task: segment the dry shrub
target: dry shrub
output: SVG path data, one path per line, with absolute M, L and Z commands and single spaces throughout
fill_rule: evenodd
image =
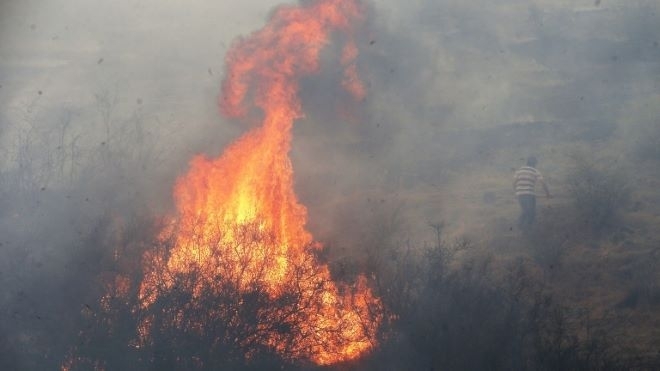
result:
M 611 161 L 596 161 L 583 157 L 574 156 L 574 165 L 568 176 L 568 190 L 580 222 L 591 231 L 599 233 L 616 226 L 620 221 L 621 211 L 629 204 L 631 196 L 631 190 L 627 175 L 621 168 Z

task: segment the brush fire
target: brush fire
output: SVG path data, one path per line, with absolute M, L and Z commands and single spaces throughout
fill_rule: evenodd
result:
M 219 158 L 194 157 L 188 172 L 177 180 L 173 191 L 177 213 L 165 223 L 156 239 L 158 247 L 147 250 L 143 257 L 141 282 L 136 285 L 137 305 L 131 311 L 137 318 L 135 347 L 153 346 L 155 334 L 167 329 L 208 339 L 210 346 L 230 346 L 240 350 L 247 361 L 264 348 L 287 361 L 329 365 L 356 359 L 374 349 L 383 311 L 381 302 L 371 291 L 363 275 L 353 284 L 334 282 L 328 266 L 317 260 L 316 253 L 322 247 L 305 228 L 307 212 L 294 193 L 292 165 L 289 156 L 294 121 L 304 116 L 299 95 L 299 80 L 320 70 L 320 52 L 334 39 L 344 41 L 341 59 L 344 75 L 341 85 L 356 101 L 365 98 L 365 88 L 358 76 L 356 62 L 359 52 L 353 37 L 354 25 L 362 20 L 364 10 L 358 0 L 320 0 L 297 6 L 282 6 L 276 9 L 264 28 L 235 43 L 226 56 L 226 74 L 220 98 L 222 112 L 233 119 L 249 121 L 257 114 L 262 122 L 230 145 Z M 75 368 L 73 356 L 62 370 Z M 192 364 L 205 367 L 204 360 L 194 358 Z M 126 296 L 129 289 L 118 290 Z

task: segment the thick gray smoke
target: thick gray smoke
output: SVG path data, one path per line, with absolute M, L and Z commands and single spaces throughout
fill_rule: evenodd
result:
M 382 1 L 372 3 L 372 14 L 361 44 L 361 71 L 369 89 L 368 99 L 355 115 L 357 123 L 336 116 L 337 97 L 342 94 L 336 82 L 336 71 L 311 80 L 305 88 L 309 121 L 298 124 L 299 162 L 307 164 L 318 181 L 302 191 L 309 203 L 328 201 L 321 214 L 336 206 L 337 197 L 324 197 L 335 191 L 357 209 L 404 209 L 413 214 L 413 223 L 432 233 L 427 224 L 445 220 L 459 233 L 465 233 L 477 214 L 482 212 L 480 203 L 487 186 L 498 185 L 497 199 L 514 201 L 510 191 L 510 169 L 523 163 L 520 159 L 535 153 L 557 188 L 561 188 L 569 157 L 607 139 L 616 139 L 617 149 L 601 154 L 618 162 L 622 154 L 637 151 L 641 128 L 655 125 L 657 112 L 653 107 L 658 98 L 659 34 L 655 26 L 660 18 L 658 4 L 649 0 L 625 3 L 599 2 L 514 1 L 484 2 L 423 1 L 414 4 Z M 339 214 L 342 221 L 358 212 L 353 210 Z M 355 207 L 355 196 L 364 201 Z
M 567 158 L 582 150 L 615 160 L 644 146 L 654 148 L 644 133 L 657 125 L 660 75 L 660 4 L 653 0 L 611 1 L 508 0 L 504 1 L 415 1 L 375 0 L 368 3 L 368 18 L 359 36 L 359 68 L 369 92 L 365 102 L 351 102 L 341 90 L 337 47 L 328 46 L 320 75 L 307 77 L 301 85 L 306 118 L 296 124 L 292 156 L 298 194 L 310 213 L 309 227 L 321 242 L 352 254 L 363 248 L 365 229 L 376 220 L 401 217 L 401 238 L 433 239 L 429 224 L 445 222 L 450 234 L 483 237 L 484 199 L 514 210 L 513 198 L 510 194 L 510 169 L 533 151 L 540 159 L 552 187 L 561 188 Z M 67 349 L 62 343 L 76 337 L 76 317 L 102 293 L 90 289 L 98 261 L 108 253 L 96 249 L 112 238 L 112 224 L 127 229 L 171 211 L 171 187 L 195 153 L 215 155 L 247 128 L 221 117 L 217 104 L 226 51 L 234 38 L 260 28 L 278 0 L 218 1 L 169 1 L 5 0 L 0 3 L 0 286 L 0 368 L 26 369 L 59 363 Z M 509 218 L 485 229 L 509 228 Z M 607 139 L 612 146 L 599 147 Z

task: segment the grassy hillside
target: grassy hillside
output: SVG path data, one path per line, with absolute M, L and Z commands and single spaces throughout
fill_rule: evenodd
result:
M 418 170 L 429 174 L 443 166 L 452 170 L 448 181 L 420 182 L 395 195 L 383 195 L 391 204 L 399 206 L 406 222 L 408 235 L 419 239 L 417 246 L 433 244 L 433 223 L 444 222 L 445 239 L 467 238 L 475 245 L 470 253 L 457 257 L 458 261 L 487 256 L 492 259 L 495 275 L 504 281 L 511 263 L 522 262 L 536 280 L 546 287 L 564 310 L 569 329 L 579 338 L 588 338 L 588 330 L 615 345 L 619 358 L 639 358 L 643 364 L 656 364 L 660 350 L 660 275 L 657 268 L 660 260 L 660 162 L 652 158 L 641 158 L 626 154 L 624 149 L 627 143 L 616 134 L 614 128 L 588 124 L 574 127 L 549 123 L 512 125 L 498 132 L 484 131 L 469 131 L 474 146 L 462 146 L 463 153 L 443 153 L 442 146 L 438 150 L 438 165 Z M 598 228 L 592 228 L 589 210 L 579 210 L 571 184 L 577 177 L 586 176 L 581 166 L 613 174 L 607 181 L 620 180 L 628 197 L 609 222 Z M 528 154 L 536 154 L 540 160 L 538 168 L 542 171 L 553 195 L 550 200 L 541 194 L 537 201 L 537 223 L 530 233 L 522 233 L 515 223 L 520 210 L 512 190 L 512 172 Z M 527 141 L 520 138 L 536 138 Z

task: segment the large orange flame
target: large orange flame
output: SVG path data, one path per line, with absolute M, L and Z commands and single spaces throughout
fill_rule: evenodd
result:
M 163 232 L 163 238 L 172 238 L 172 247 L 167 255 L 151 253 L 145 256 L 147 270 L 139 291 L 142 308 L 150 307 L 164 290 L 170 290 L 174 284 L 170 277 L 194 271 L 205 273 L 193 288 L 192 301 L 205 289 L 221 284 L 218 280 L 230 282 L 239 290 L 249 290 L 258 284 L 272 300 L 281 299 L 293 284 L 302 294 L 297 297 L 294 327 L 281 332 L 269 329 L 268 316 L 264 314 L 260 341 L 270 348 L 295 358 L 308 359 L 318 364 L 331 364 L 356 358 L 373 348 L 382 306 L 369 289 L 363 276 L 352 288 L 333 283 L 327 266 L 316 261 L 313 250 L 320 248 L 306 229 L 306 209 L 298 201 L 293 189 L 293 171 L 289 156 L 293 122 L 303 116 L 298 90 L 300 77 L 319 71 L 320 53 L 337 31 L 343 32 L 347 41 L 340 59 L 345 71 L 342 86 L 357 99 L 364 99 L 365 89 L 358 76 L 355 62 L 359 51 L 352 37 L 352 23 L 362 17 L 362 9 L 357 0 L 319 0 L 305 5 L 279 7 L 264 28 L 237 42 L 228 53 L 226 77 L 220 102 L 224 113 L 230 117 L 241 118 L 256 114 L 262 115 L 262 125 L 248 132 L 229 147 L 220 158 L 210 160 L 200 155 L 192 160 L 190 172 L 178 180 L 174 192 L 178 213 L 177 220 Z M 148 331 L 149 323 L 147 318 L 141 326 Z

